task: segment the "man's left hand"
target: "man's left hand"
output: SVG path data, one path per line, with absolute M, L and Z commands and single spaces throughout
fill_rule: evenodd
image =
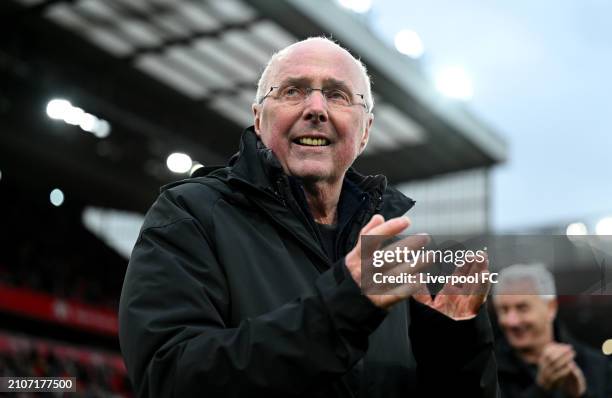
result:
M 583 373 L 574 361 L 570 365 L 571 369 L 570 373 L 565 377 L 563 381 L 561 386 L 567 395 L 571 397 L 578 398 L 584 395 L 586 391 L 586 381 Z
M 477 314 L 481 306 L 486 300 L 490 285 L 489 281 L 485 282 L 473 283 L 458 283 L 456 284 L 446 283 L 433 300 L 426 286 L 422 285 L 418 293 L 412 296 L 418 301 L 430 307 L 455 320 L 464 320 L 474 318 Z M 464 265 L 463 267 L 457 267 L 453 275 L 462 276 L 470 276 L 479 274 L 479 281 L 482 281 L 482 274 L 488 273 L 488 258 L 485 257 L 483 261 L 473 261 Z

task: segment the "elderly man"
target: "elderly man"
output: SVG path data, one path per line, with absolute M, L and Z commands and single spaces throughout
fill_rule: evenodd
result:
M 361 253 L 360 234 L 395 236 L 408 227 L 409 221 L 403 216 L 415 203 L 387 185 L 384 176 L 364 176 L 349 168 L 366 147 L 373 121 L 370 83 L 364 66 L 341 47 L 326 38 L 313 38 L 291 45 L 273 56 L 262 74 L 253 110 L 255 125 L 244 132 L 239 150 L 226 167 L 204 170 L 209 174 L 167 186 L 147 215 L 128 267 L 120 304 L 120 344 L 137 396 L 215 397 L 286 396 L 331 397 L 399 397 L 416 388 L 411 370 L 416 356 L 420 396 L 495 396 L 497 390 L 496 371 L 490 325 L 482 305 L 483 296 L 465 295 L 451 288 L 433 299 L 426 293 L 406 301 L 416 291 L 408 287 L 385 295 L 363 294 L 360 289 L 361 259 L 372 253 Z M 414 248 L 424 245 L 427 237 L 412 236 L 397 243 Z M 408 324 L 413 343 L 410 347 Z
M 522 265 L 517 264 L 500 271 L 498 283 L 494 288 L 494 307 L 497 314 L 499 325 L 506 338 L 497 342 L 497 351 L 500 386 L 505 397 L 610 397 L 612 393 L 612 385 L 609 364 L 604 356 L 571 338 L 568 333 L 554 324 L 557 311 L 556 290 L 552 274 L 541 264 Z

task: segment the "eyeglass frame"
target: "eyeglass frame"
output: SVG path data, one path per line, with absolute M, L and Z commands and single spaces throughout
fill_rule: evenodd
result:
M 325 96 L 325 92 L 330 90 L 323 88 L 301 87 L 301 88 L 306 90 L 306 95 L 304 99 L 305 100 L 311 95 L 313 91 L 320 91 L 322 95 L 326 98 L 327 102 L 327 97 Z M 365 109 L 366 113 L 370 113 L 367 105 L 365 102 L 365 95 L 361 93 L 355 93 L 351 95 L 359 96 L 363 102 L 361 103 L 352 103 L 348 105 L 348 107 L 356 105 L 360 105 Z M 270 97 L 273 90 L 278 89 L 282 86 L 271 86 L 267 93 L 257 102 L 260 106 L 266 98 Z

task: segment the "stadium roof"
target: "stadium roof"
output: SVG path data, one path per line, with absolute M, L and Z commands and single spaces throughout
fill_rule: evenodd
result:
M 255 95 L 255 83 L 264 64 L 273 52 L 301 38 L 324 34 L 332 37 L 364 61 L 372 77 L 376 116 L 370 144 L 356 165 L 362 172 L 387 174 L 393 184 L 464 169 L 490 166 L 505 159 L 506 144 L 482 122 L 474 118 L 460 102 L 445 99 L 434 90 L 417 63 L 384 44 L 354 15 L 328 0 L 225 0 L 221 1 L 171 0 L 9 0 L 0 3 L 0 130 L 0 168 L 25 180 L 65 186 L 91 204 L 143 211 L 154 198 L 160 185 L 181 177 L 169 172 L 164 163 L 172 151 L 186 152 L 204 165 L 222 164 L 235 151 L 242 129 L 251 124 L 250 105 Z M 82 132 L 78 127 L 50 120 L 44 113 L 48 100 L 58 97 L 69 99 L 72 104 L 110 122 L 112 134 L 102 139 Z

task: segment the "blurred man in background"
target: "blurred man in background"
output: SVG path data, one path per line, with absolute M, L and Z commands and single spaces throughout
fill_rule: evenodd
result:
M 496 343 L 496 354 L 498 362 L 500 386 L 505 397 L 610 397 L 611 376 L 607 359 L 596 351 L 573 339 L 555 320 L 557 312 L 556 288 L 552 274 L 541 264 L 522 265 L 517 264 L 500 271 L 498 284 L 494 286 L 494 295 L 493 302 L 499 325 L 505 337 Z

